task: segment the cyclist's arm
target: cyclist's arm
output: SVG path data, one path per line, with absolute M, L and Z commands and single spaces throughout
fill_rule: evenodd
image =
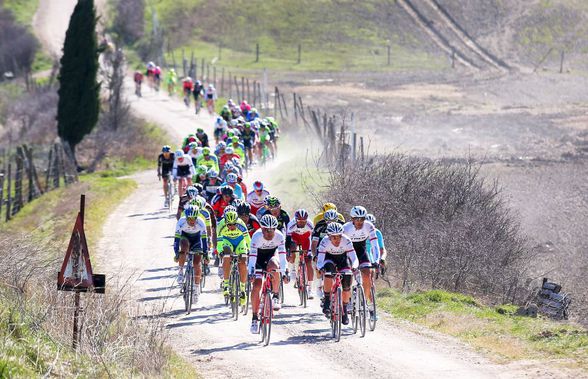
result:
M 372 262 L 370 263 L 374 263 L 379 262 L 380 256 L 380 251 L 378 243 L 378 239 L 376 233 L 376 228 L 372 225 L 374 224 L 369 224 L 370 226 L 370 230 L 369 237 L 371 248 L 371 254 Z
M 174 158 L 174 161 L 172 171 L 172 175 L 174 180 L 177 180 L 177 162 Z
M 197 219 L 201 233 L 200 238 L 201 236 L 201 243 L 203 253 L 208 251 L 208 243 L 207 228 L 205 224 L 201 219 Z
M 283 236 L 283 234 L 281 240 L 279 247 L 278 245 L 278 250 L 280 266 L 280 273 L 285 274 L 287 266 L 286 251 L 285 244 L 285 240 Z
M 181 219 L 177 221 L 175 230 L 174 245 L 174 253 L 178 255 L 179 250 L 180 240 L 182 235 L 183 221 L 186 219 Z
M 257 258 L 257 254 L 258 246 L 257 248 L 257 243 L 254 239 L 254 241 L 252 241 L 248 256 L 248 273 L 252 274 L 255 270 Z
M 157 172 L 158 176 L 161 176 L 162 161 L 162 157 L 160 154 L 158 157 L 158 161 Z
M 385 246 L 383 237 L 382 232 L 378 229 L 376 229 L 376 234 L 378 239 L 378 243 L 380 250 L 380 260 L 385 261 L 387 257 L 387 252 Z

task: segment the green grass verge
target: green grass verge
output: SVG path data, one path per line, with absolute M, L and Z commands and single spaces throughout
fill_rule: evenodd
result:
M 432 329 L 458 338 L 477 348 L 487 352 L 503 361 L 510 361 L 526 359 L 559 359 L 566 365 L 588 370 L 588 330 L 568 322 L 557 322 L 539 317 L 535 319 L 515 315 L 517 307 L 512 305 L 493 307 L 485 306 L 470 296 L 438 290 L 408 294 L 402 294 L 397 291 L 385 288 L 378 291 L 378 303 L 381 308 L 394 317 L 424 325 Z
M 39 0 L 4 0 L 3 4 L 4 8 L 11 10 L 14 15 L 16 20 L 21 24 L 32 27 L 33 18 L 37 10 L 39 4 Z

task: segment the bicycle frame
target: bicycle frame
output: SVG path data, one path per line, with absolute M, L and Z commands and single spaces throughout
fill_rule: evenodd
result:
M 337 272 L 333 279 L 333 283 L 330 294 L 330 319 L 332 336 L 336 342 L 340 342 L 342 323 L 342 312 L 344 312 L 342 300 L 342 290 L 341 273 Z
M 268 345 L 270 340 L 272 319 L 274 314 L 272 300 L 272 278 L 274 273 L 265 271 L 262 271 L 262 291 L 260 299 L 259 316 L 261 338 L 260 342 L 264 342 L 264 346 Z

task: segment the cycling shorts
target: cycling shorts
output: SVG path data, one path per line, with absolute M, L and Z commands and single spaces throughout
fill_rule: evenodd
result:
M 189 244 L 189 251 L 192 252 L 199 254 L 203 254 L 201 240 L 201 236 L 198 234 L 197 236 L 193 236 L 186 234 L 181 235 L 181 240 L 187 240 Z
M 346 275 L 350 275 L 352 274 L 350 265 L 346 254 L 341 254 L 337 255 L 326 253 L 325 258 L 323 269 L 326 275 L 331 276 L 335 275 L 336 271 Z
M 191 175 L 190 170 L 190 166 L 186 165 L 187 166 L 177 166 L 177 177 L 190 177 Z
M 250 139 L 246 140 L 243 140 L 243 144 L 245 149 L 251 149 L 253 144 L 252 145 L 252 140 Z
M 358 260 L 360 269 L 363 268 L 370 267 L 371 265 L 371 261 L 367 252 L 366 247 L 366 241 L 360 241 L 358 242 L 353 242 L 354 249 L 356 253 Z
M 275 141 L 276 137 L 275 139 L 275 132 L 269 132 L 269 140 L 271 141 Z
M 167 178 L 168 175 L 171 174 L 173 167 L 171 166 L 162 165 L 161 169 L 161 173 L 163 178 Z
M 255 269 L 259 279 L 261 276 L 261 271 L 267 271 L 268 262 L 273 261 L 276 267 L 280 267 L 278 259 L 275 255 L 277 248 L 272 249 L 257 249 L 257 256 L 256 265 Z
M 230 250 L 238 255 L 248 254 L 248 248 L 245 239 L 241 239 L 237 244 L 237 246 L 234 245 L 230 240 L 224 239 L 217 242 L 217 249 L 219 253 L 219 254 L 223 254 L 223 251 L 225 246 L 229 247 Z
M 293 233 L 291 236 L 291 240 L 294 245 L 294 249 L 295 248 L 300 245 L 301 250 L 306 250 L 307 252 L 310 248 L 310 236 L 311 232 L 309 231 L 303 234 L 299 234 Z

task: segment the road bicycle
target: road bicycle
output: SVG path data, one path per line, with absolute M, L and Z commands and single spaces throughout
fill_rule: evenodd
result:
M 336 343 L 340 341 L 342 325 L 342 316 L 344 311 L 343 307 L 342 296 L 342 292 L 341 273 L 337 272 L 333 279 L 333 283 L 330 295 L 330 303 L 329 314 L 331 329 L 331 337 L 335 339 Z
M 166 201 L 168 205 L 168 210 L 171 214 L 173 207 L 174 189 L 175 189 L 172 182 L 172 177 L 171 173 L 167 173 L 167 194 Z
M 356 334 L 359 328 L 361 338 L 364 337 L 366 332 L 367 304 L 362 284 L 362 280 L 361 273 L 356 272 L 355 277 L 355 284 L 352 288 L 352 292 L 350 305 L 351 311 L 351 317 L 353 332 Z
M 307 265 L 305 257 L 303 255 L 304 251 L 299 249 L 291 252 L 291 254 L 298 254 L 299 262 L 297 267 L 297 271 L 295 287 L 297 288 L 300 300 L 300 305 L 306 308 L 307 306 L 308 295 L 307 288 L 308 284 L 307 275 Z
M 210 270 L 206 261 L 205 257 L 203 256 L 201 260 L 201 264 L 202 268 L 201 271 L 200 290 L 202 292 L 205 286 L 206 282 L 206 276 L 209 275 L 210 271 Z
M 262 286 L 262 292 L 260 300 L 259 316 L 258 317 L 260 324 L 260 332 L 261 336 L 260 341 L 266 346 L 269 344 L 270 340 L 273 316 L 272 289 L 272 278 L 274 273 L 263 271 L 262 274 L 263 281 Z
M 370 274 L 372 279 L 371 284 L 370 290 L 371 298 L 372 299 L 370 303 L 372 311 L 369 318 L 369 327 L 370 331 L 374 331 L 376 327 L 377 317 L 376 293 L 375 284 L 376 280 L 379 278 L 380 272 L 380 268 L 379 264 L 374 264 L 373 266 L 375 269 L 375 274 L 373 269 Z
M 194 297 L 198 297 L 201 292 L 201 286 L 199 285 L 195 286 L 195 276 L 193 263 L 194 257 L 198 252 L 192 251 L 188 251 L 188 258 L 186 264 L 184 281 L 182 290 L 185 306 L 185 310 L 187 314 L 191 313 Z
M 225 297 L 225 304 L 230 306 L 232 313 L 232 317 L 236 322 L 238 319 L 239 312 L 240 294 L 240 287 L 239 262 L 239 256 L 231 252 L 231 265 L 229 277 L 229 295 Z
M 251 280 L 247 280 L 245 291 L 246 301 L 245 305 L 243 309 L 243 315 L 247 315 L 250 304 L 251 298 L 251 292 L 252 284 Z

